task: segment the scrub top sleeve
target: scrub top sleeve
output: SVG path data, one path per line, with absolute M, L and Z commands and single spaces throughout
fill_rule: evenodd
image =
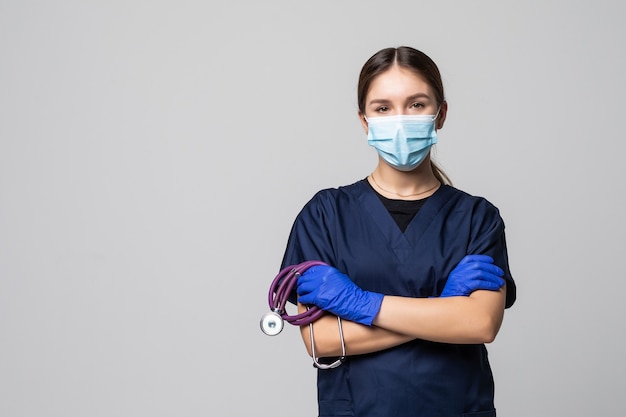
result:
M 334 253 L 332 242 L 332 223 L 334 208 L 333 199 L 330 190 L 318 192 L 302 209 L 295 220 L 291 230 L 280 269 L 306 261 L 322 261 L 331 265 L 335 265 Z M 295 304 L 296 298 L 294 293 L 288 300 Z
M 479 204 L 474 213 L 472 220 L 472 234 L 470 244 L 468 248 L 468 254 L 482 254 L 492 256 L 496 265 L 503 269 L 505 278 L 507 282 L 507 291 L 505 308 L 511 307 L 514 303 L 516 299 L 516 285 L 513 279 L 509 266 L 508 255 L 505 232 L 505 224 L 499 213 L 498 209 L 486 200 L 482 200 L 482 204 Z

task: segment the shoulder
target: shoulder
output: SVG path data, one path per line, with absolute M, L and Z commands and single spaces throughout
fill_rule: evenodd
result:
M 478 233 L 486 230 L 499 231 L 503 231 L 505 227 L 504 221 L 498 208 L 489 200 L 483 196 L 475 195 L 469 193 L 451 186 L 444 186 L 447 198 L 448 208 L 449 211 L 464 219 L 470 224 L 472 229 Z
M 454 200 L 454 204 L 460 207 L 463 207 L 470 210 L 474 213 L 481 213 L 487 215 L 499 216 L 500 214 L 499 209 L 490 201 L 486 197 L 475 195 L 448 185 L 444 185 L 444 186 L 451 198 L 449 199 Z
M 306 204 L 303 211 L 333 211 L 340 205 L 357 199 L 366 191 L 367 187 L 364 179 L 351 184 L 332 188 L 326 188 L 318 191 L 313 196 Z

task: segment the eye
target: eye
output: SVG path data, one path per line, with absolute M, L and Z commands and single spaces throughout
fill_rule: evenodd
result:
M 374 110 L 378 113 L 383 113 L 389 111 L 389 108 L 386 106 L 381 106 L 375 109 L 377 110 Z
M 415 102 L 410 105 L 410 108 L 417 109 L 422 109 L 426 106 L 423 103 L 419 102 Z

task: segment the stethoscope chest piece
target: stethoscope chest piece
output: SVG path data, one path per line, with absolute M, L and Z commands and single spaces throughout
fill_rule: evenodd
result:
M 264 314 L 261 319 L 260 324 L 261 329 L 265 334 L 270 336 L 274 336 L 280 333 L 284 326 L 284 320 L 277 312 L 271 311 Z

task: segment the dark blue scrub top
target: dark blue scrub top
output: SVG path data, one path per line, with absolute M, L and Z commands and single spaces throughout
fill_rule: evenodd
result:
M 466 254 L 489 254 L 505 272 L 507 283 L 506 308 L 515 302 L 516 288 L 509 269 L 503 221 L 497 208 L 484 198 L 472 196 L 453 187 L 443 185 L 427 200 L 403 234 L 365 179 L 351 185 L 320 191 L 309 201 L 298 215 L 292 228 L 281 268 L 308 260 L 321 260 L 344 272 L 361 288 L 389 295 L 420 297 L 438 296 L 444 287 L 447 276 Z M 457 345 L 416 340 L 397 347 L 370 354 L 352 356 L 339 368 L 318 371 L 318 394 L 319 416 L 395 417 L 476 416 L 495 416 L 493 379 L 485 345 Z

